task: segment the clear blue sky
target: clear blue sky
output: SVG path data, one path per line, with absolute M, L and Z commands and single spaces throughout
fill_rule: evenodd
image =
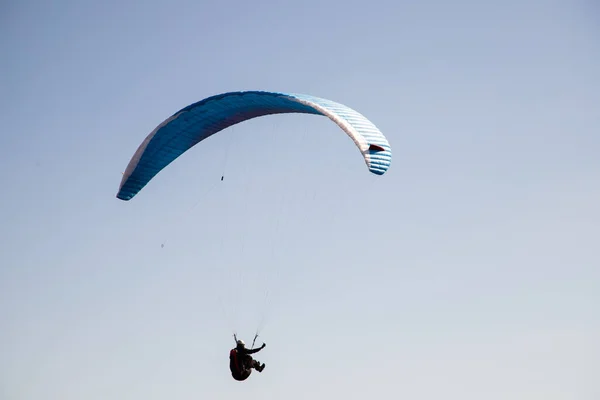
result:
M 537 400 L 600 399 L 600 305 L 600 8 L 591 1 L 304 1 L 300 2 L 252 1 L 9 1 L 0 4 L 0 122 L 0 246 L 0 399 L 13 400 L 287 399 Z M 369 173 L 353 143 L 327 118 L 303 115 L 267 117 L 240 124 L 209 139 L 166 168 L 130 203 L 115 199 L 121 175 L 137 146 L 156 125 L 183 106 L 220 92 L 251 89 L 301 92 L 335 100 L 361 111 L 387 135 L 395 153 L 389 172 L 380 178 Z M 268 347 L 256 356 L 268 367 L 242 384 L 230 379 L 227 360 L 233 326 L 249 341 L 264 315 L 260 339 Z

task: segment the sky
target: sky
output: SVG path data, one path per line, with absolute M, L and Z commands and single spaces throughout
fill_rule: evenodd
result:
M 13 400 L 271 399 L 392 398 L 418 400 L 535 400 L 590 400 L 600 398 L 600 310 L 600 80 L 600 7 L 592 1 L 524 0 L 482 1 L 240 1 L 4 1 L 0 3 L 0 122 L 0 399 Z M 115 198 L 123 172 L 138 145 L 160 122 L 184 106 L 215 94 L 237 90 L 269 90 L 305 93 L 341 102 L 363 113 L 384 132 L 394 151 L 391 168 L 383 177 L 370 174 L 353 142 L 328 118 L 309 115 L 269 116 L 239 124 L 200 143 L 161 172 L 130 202 Z M 227 362 L 235 331 L 249 343 L 257 330 L 267 347 L 255 356 L 267 367 L 243 383 L 232 381 Z

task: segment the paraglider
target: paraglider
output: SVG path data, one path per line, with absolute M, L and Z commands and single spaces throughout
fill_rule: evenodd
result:
M 215 95 L 185 107 L 168 118 L 155 128 L 140 145 L 130 161 L 122 178 L 117 198 L 127 201 L 134 197 L 155 175 L 189 149 L 210 136 L 228 127 L 253 118 L 272 114 L 301 113 L 326 116 L 340 127 L 354 142 L 361 153 L 369 171 L 377 175 L 383 175 L 390 166 L 392 155 L 390 146 L 386 138 L 374 124 L 358 112 L 342 104 L 309 95 L 260 91 L 239 91 Z
M 254 358 L 250 355 L 258 352 L 267 346 L 264 342 L 261 347 L 254 349 L 247 349 L 243 340 L 236 339 L 236 347 L 230 350 L 229 360 L 230 358 L 230 371 L 234 379 L 238 381 L 244 381 L 249 377 L 253 368 L 259 372 L 261 372 L 265 369 L 265 364 L 253 359 Z
M 162 170 L 177 158 L 197 144 L 216 133 L 236 124 L 254 118 L 274 114 L 300 113 L 325 116 L 339 126 L 354 143 L 360 152 L 369 171 L 376 175 L 384 175 L 390 166 L 392 155 L 390 146 L 387 139 L 375 125 L 360 113 L 342 104 L 330 100 L 303 94 L 260 91 L 237 91 L 212 96 L 183 108 L 162 122 L 146 137 L 132 157 L 123 175 L 116 198 L 126 201 L 132 199 Z M 247 349 L 243 341 L 236 338 L 236 347 L 230 350 L 230 370 L 234 380 L 243 381 L 249 377 L 253 369 L 261 373 L 266 365 L 255 360 L 251 355 L 263 349 L 265 344 L 256 349 Z M 328 149 L 327 153 L 335 155 L 335 151 Z

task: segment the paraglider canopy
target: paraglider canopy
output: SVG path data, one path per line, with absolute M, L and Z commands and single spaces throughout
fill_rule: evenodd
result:
M 392 155 L 390 146 L 386 138 L 374 124 L 358 112 L 342 104 L 309 95 L 261 91 L 240 91 L 221 94 L 207 98 L 182 109 L 161 123 L 149 134 L 136 151 L 123 175 L 117 197 L 122 200 L 130 200 L 159 172 L 182 154 L 203 140 L 220 131 L 235 124 L 254 118 L 271 114 L 300 113 L 326 116 L 340 127 L 354 142 L 361 153 L 370 172 L 377 175 L 383 175 L 390 167 Z

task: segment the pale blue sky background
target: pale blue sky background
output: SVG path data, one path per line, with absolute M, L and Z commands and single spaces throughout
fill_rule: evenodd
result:
M 588 400 L 600 398 L 600 312 L 600 160 L 600 13 L 593 1 L 376 1 L 128 1 L 6 1 L 1 2 L 0 153 L 1 208 L 0 220 L 0 399 L 29 400 L 277 399 L 327 399 Z M 251 89 L 302 92 L 335 100 L 361 111 L 382 129 L 394 148 L 392 167 L 382 178 L 369 173 L 353 143 L 332 123 L 323 117 L 290 115 L 252 120 L 211 138 L 173 163 L 129 203 L 115 199 L 121 175 L 137 146 L 156 125 L 183 106 L 219 92 Z M 231 380 L 227 360 L 233 325 L 249 341 L 265 311 L 260 340 L 269 345 L 256 357 L 268 366 L 243 384 Z M 248 303 L 228 296 L 227 290 L 244 285 Z

